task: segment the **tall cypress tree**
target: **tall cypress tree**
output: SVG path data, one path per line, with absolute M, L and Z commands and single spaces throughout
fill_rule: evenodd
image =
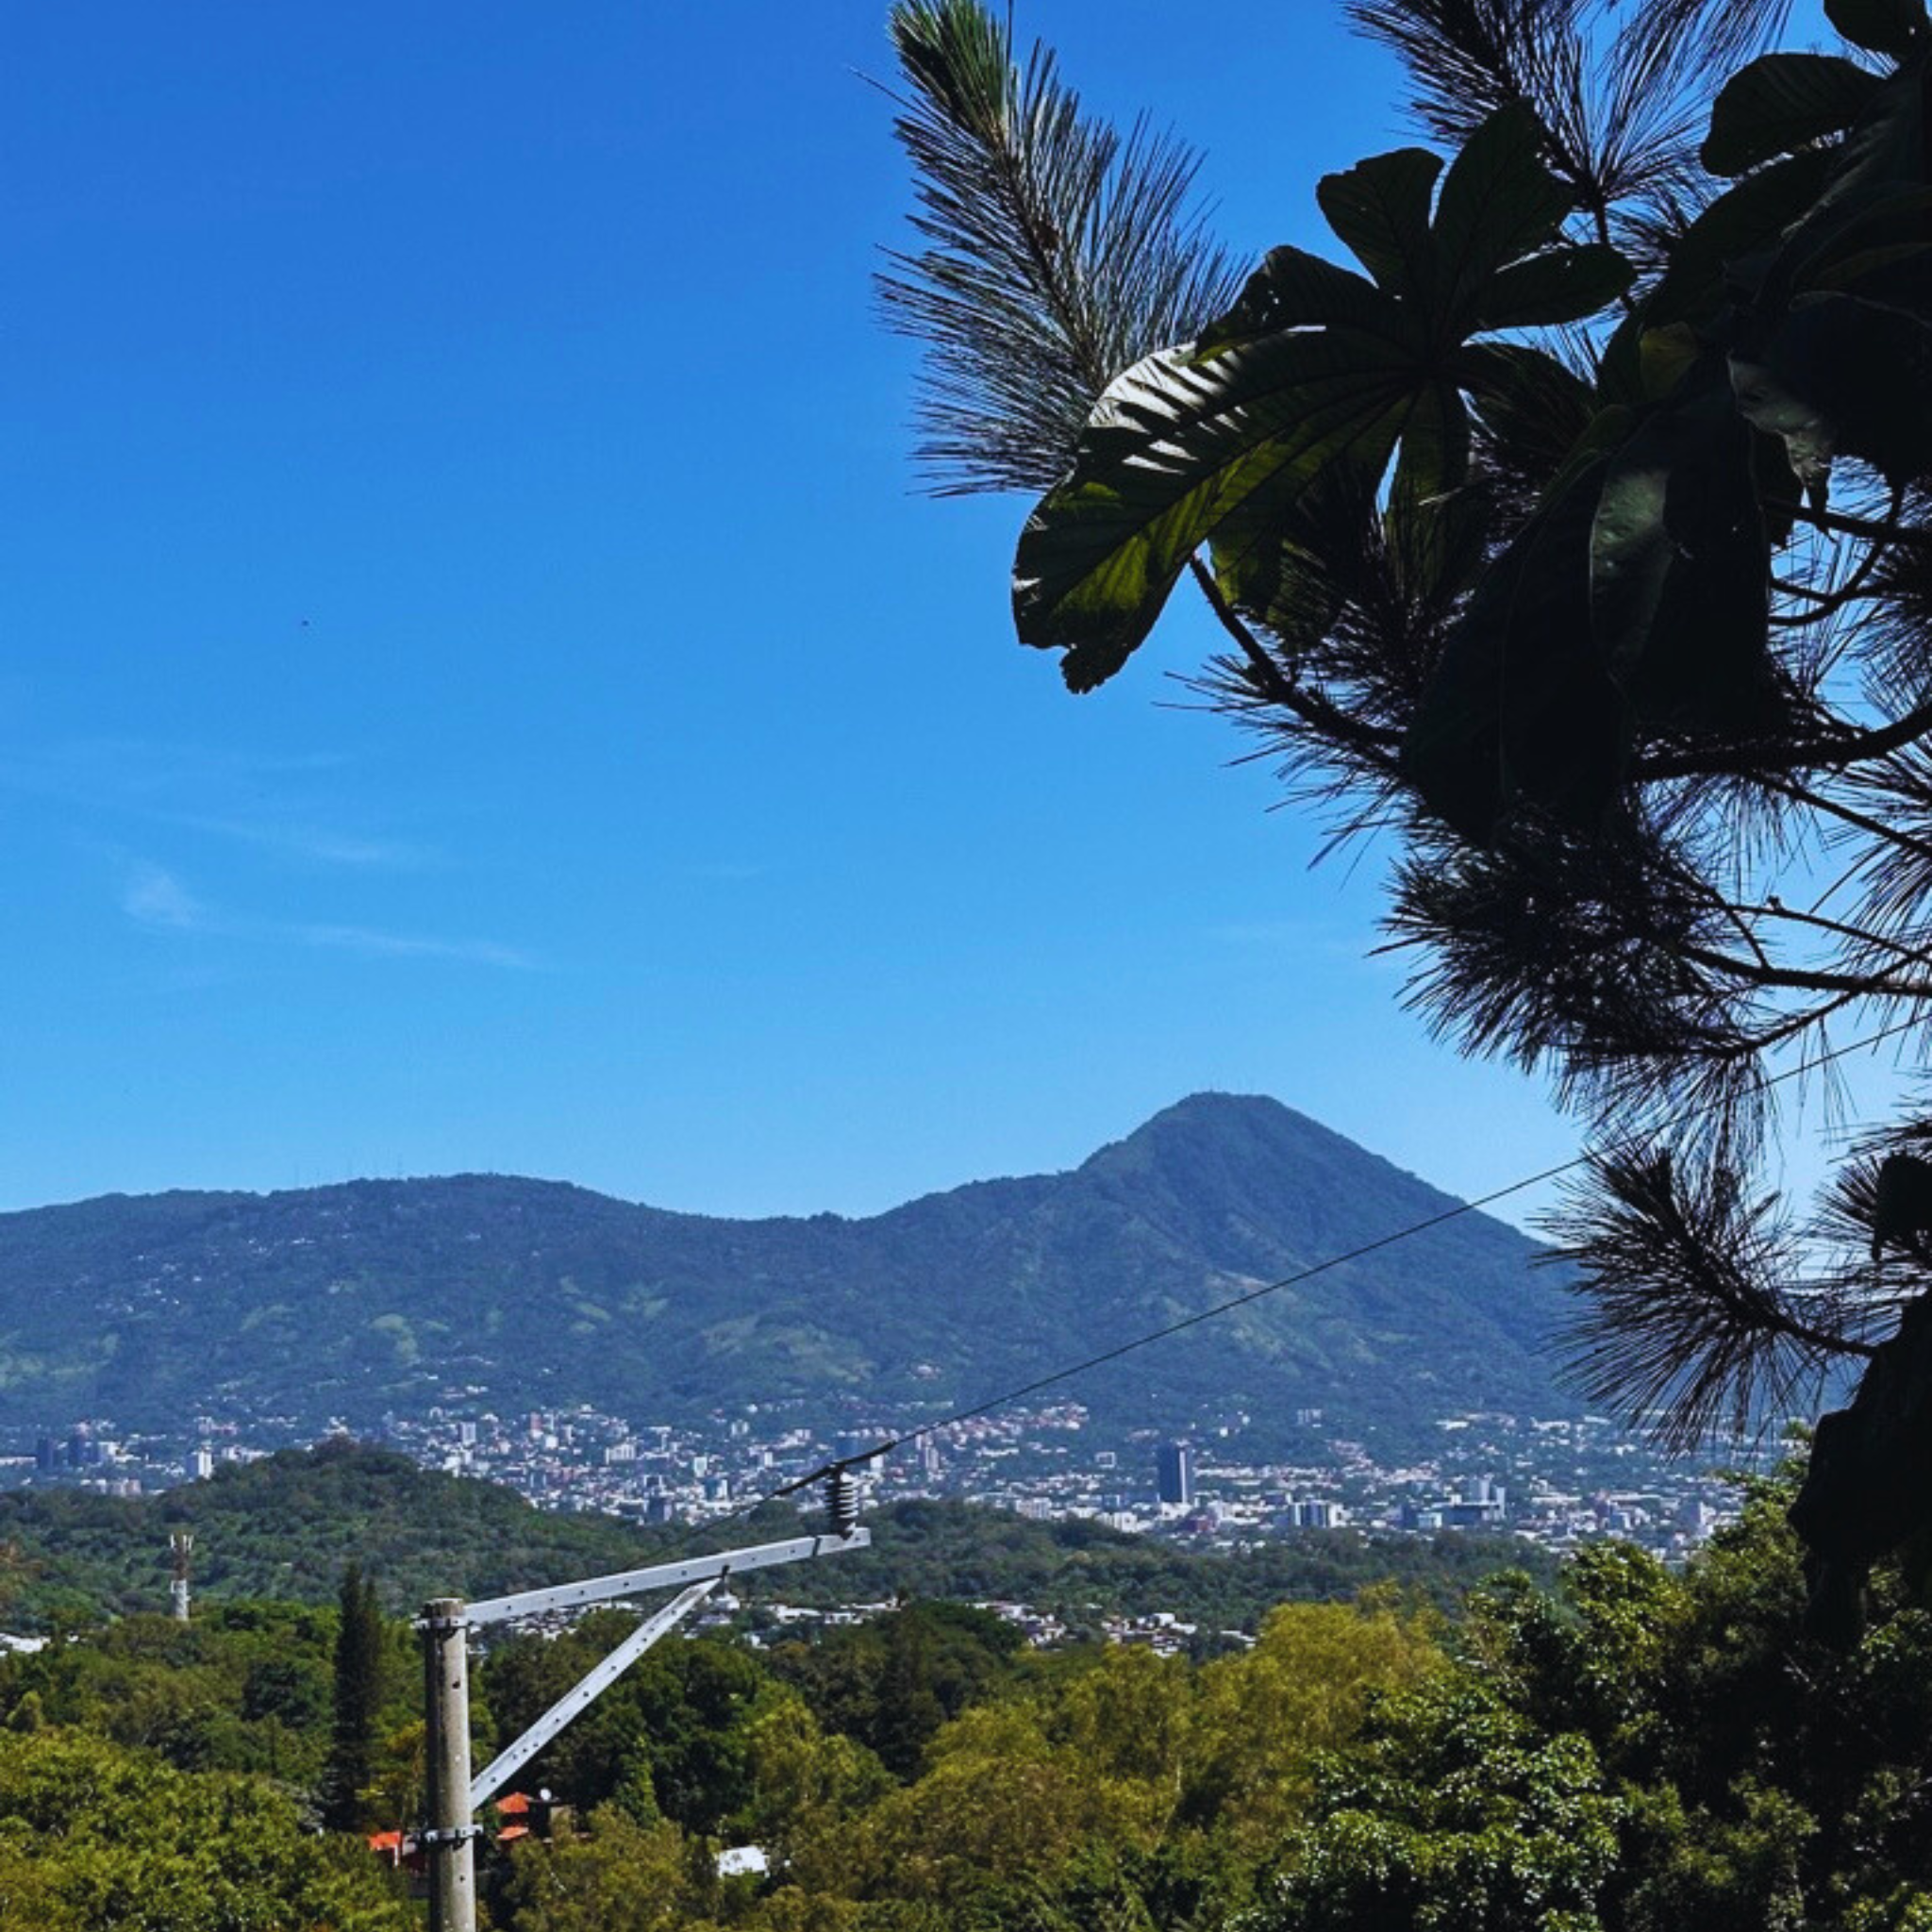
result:
M 331 1829 L 354 1831 L 363 1824 L 360 1795 L 373 1780 L 376 1721 L 383 1695 L 384 1628 L 375 1586 L 356 1562 L 345 1568 L 339 1593 L 339 1625 L 334 1654 L 334 1706 L 331 1745 L 323 1785 L 324 1818 Z

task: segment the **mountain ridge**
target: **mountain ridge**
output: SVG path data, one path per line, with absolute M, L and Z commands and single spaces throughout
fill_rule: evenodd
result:
M 753 1399 L 924 1406 L 982 1394 L 1285 1277 L 1457 1205 L 1451 1197 L 1276 1100 L 1210 1092 L 1189 1095 L 1058 1174 L 984 1178 L 866 1216 L 714 1217 L 626 1201 L 564 1181 L 483 1174 L 342 1182 L 307 1190 L 113 1195 L 0 1215 L 0 1427 L 100 1411 L 131 1427 L 189 1408 L 266 1401 L 299 1424 L 358 1422 L 462 1395 L 505 1408 L 591 1405 L 672 1421 Z M 1521 1233 L 1473 1210 L 1416 1239 L 1323 1273 L 1083 1382 L 1080 1395 L 1111 1420 L 1176 1427 L 1207 1403 L 1323 1407 L 1346 1417 L 1506 1406 L 1571 1412 L 1532 1352 L 1548 1329 L 1558 1294 Z

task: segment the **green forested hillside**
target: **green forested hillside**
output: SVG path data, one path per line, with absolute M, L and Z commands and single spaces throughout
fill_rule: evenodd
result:
M 0 1217 L 0 1428 L 105 1414 L 125 1429 L 170 1424 L 202 1407 L 283 1418 L 292 1431 L 318 1435 L 334 1416 L 366 1427 L 387 1411 L 471 1399 L 505 1411 L 583 1402 L 639 1421 L 693 1419 L 751 1401 L 801 1400 L 830 1423 L 852 1404 L 946 1406 L 988 1393 L 1443 1211 L 1448 1198 L 1301 1115 L 1267 1099 L 1197 1094 L 1065 1174 L 977 1183 L 865 1220 L 719 1221 L 635 1206 L 562 1185 L 491 1176 L 349 1185 L 267 1196 L 186 1193 L 103 1200 Z M 1409 1424 L 1475 1406 L 1567 1413 L 1541 1348 L 1562 1297 L 1524 1238 L 1497 1222 L 1470 1214 L 1084 1377 L 1078 1392 L 1104 1423 L 1177 1427 L 1206 1408 L 1246 1407 L 1262 1429 L 1297 1406 L 1324 1407 L 1337 1426 Z
M 607 1517 L 542 1512 L 503 1487 L 426 1471 L 392 1453 L 340 1441 L 232 1468 L 154 1498 L 125 1500 L 62 1490 L 0 1495 L 0 1540 L 10 1552 L 7 1616 L 17 1628 L 165 1607 L 170 1531 L 192 1528 L 196 1596 L 207 1602 L 266 1598 L 331 1602 L 345 1561 L 361 1563 L 393 1612 L 412 1608 L 434 1594 L 481 1595 L 639 1565 L 660 1553 L 750 1543 L 799 1534 L 800 1516 L 782 1504 L 709 1531 L 636 1529 Z M 1193 1556 L 1086 1523 L 1041 1524 L 958 1504 L 901 1503 L 871 1519 L 874 1550 L 744 1581 L 748 1597 L 818 1604 L 909 1596 L 970 1599 L 1016 1596 L 1084 1622 L 1099 1611 L 1170 1611 L 1220 1627 L 1250 1627 L 1275 1600 L 1345 1597 L 1366 1583 L 1391 1576 L 1442 1596 L 1505 1561 L 1521 1560 L 1521 1545 L 1457 1537 L 1369 1540 L 1351 1532 L 1312 1533 L 1242 1558 Z
M 358 1559 L 376 1579 L 388 1605 L 397 1611 L 441 1593 L 479 1596 L 541 1581 L 636 1564 L 654 1544 L 612 1518 L 541 1512 L 508 1488 L 424 1470 L 401 1455 L 339 1440 L 219 1470 L 215 1476 L 147 1498 L 123 1499 L 60 1489 L 0 1494 L 0 1537 L 12 1551 L 13 1620 L 33 1623 L 56 1614 L 83 1620 L 166 1607 L 170 1532 L 192 1529 L 194 1591 L 201 1599 L 279 1598 L 317 1603 L 332 1600 L 344 1562 Z

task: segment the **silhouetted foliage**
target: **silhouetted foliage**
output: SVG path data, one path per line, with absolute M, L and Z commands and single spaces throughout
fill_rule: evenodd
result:
M 1068 687 L 1086 691 L 1120 672 L 1188 573 L 1230 641 L 1196 688 L 1258 735 L 1294 793 L 1329 812 L 1341 840 L 1379 832 L 1396 842 L 1391 946 L 1414 958 L 1410 1000 L 1462 1048 L 1547 1071 L 1606 1150 L 1556 1225 L 1595 1302 L 1577 1333 L 1580 1384 L 1674 1446 L 1749 1424 L 1838 1360 L 1868 1363 L 1859 1397 L 1824 1431 L 1800 1519 L 1812 1541 L 1815 1614 L 1848 1639 L 1870 1559 L 1931 1526 L 1932 1365 L 1900 1309 L 1924 1288 L 1924 1214 L 1902 1211 L 1902 1168 L 1884 1193 L 1839 1187 L 1807 1224 L 1757 1180 L 1779 1080 L 1856 1033 L 1921 1048 L 1931 1014 L 1932 248 L 1924 213 L 1932 184 L 1932 33 L 1922 0 L 1831 0 L 1845 53 L 1760 51 L 1786 25 L 1785 0 L 1356 0 L 1348 13 L 1402 59 L 1429 147 L 1403 147 L 1322 179 L 1315 200 L 1356 268 L 1294 246 L 1273 250 L 1222 315 L 1116 369 L 1019 541 L 1012 585 L 1020 640 L 1059 651 Z M 978 0 L 893 9 L 900 44 L 917 25 L 989 18 Z M 1888 1138 L 1924 1141 L 1925 1124 L 1908 1117 Z

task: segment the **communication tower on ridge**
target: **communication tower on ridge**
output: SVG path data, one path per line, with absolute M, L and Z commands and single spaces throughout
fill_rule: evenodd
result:
M 170 1588 L 170 1608 L 173 1619 L 185 1623 L 190 1620 L 190 1561 L 194 1540 L 192 1530 L 175 1530 L 169 1535 L 173 1574 Z

